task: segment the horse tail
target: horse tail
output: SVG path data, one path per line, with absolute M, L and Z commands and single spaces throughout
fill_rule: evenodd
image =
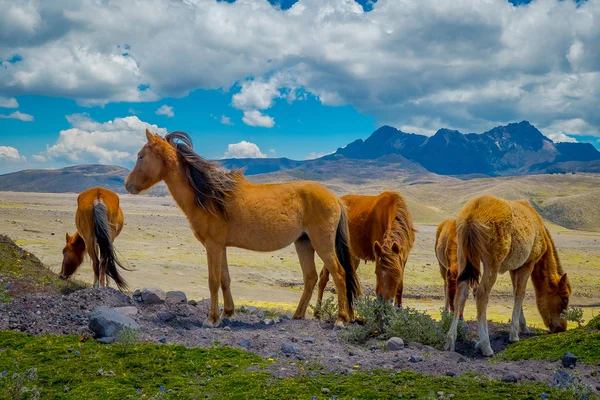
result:
M 115 250 L 112 243 L 111 232 L 108 217 L 108 211 L 105 203 L 100 199 L 96 199 L 93 204 L 94 224 L 94 230 L 95 236 L 100 252 L 101 264 L 105 265 L 107 273 L 115 282 L 120 290 L 126 290 L 128 287 L 127 283 L 117 270 L 117 266 L 127 270 L 116 257 Z
M 490 237 L 490 227 L 482 222 L 468 217 L 457 224 L 457 255 L 463 254 L 457 257 L 459 274 L 457 279 L 458 283 L 464 281 L 468 281 L 470 286 L 477 286 L 481 273 L 481 262 L 484 256 L 488 255 L 487 243 Z
M 352 311 L 354 306 L 354 301 L 360 294 L 360 287 L 358 277 L 356 271 L 353 266 L 349 243 L 349 231 L 347 213 L 345 205 L 340 200 L 341 214 L 336 232 L 335 245 L 336 255 L 345 272 L 346 292 L 349 310 Z

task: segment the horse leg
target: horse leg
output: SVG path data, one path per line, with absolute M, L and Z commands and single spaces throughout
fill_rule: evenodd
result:
M 299 304 L 293 316 L 294 319 L 304 319 L 308 305 L 312 296 L 313 291 L 318 279 L 316 271 L 314 256 L 315 251 L 310 241 L 311 240 L 301 239 L 294 242 L 299 259 L 303 274 L 304 288 Z
M 447 340 L 445 348 L 448 351 L 455 351 L 455 344 L 456 342 L 458 325 L 460 317 L 463 313 L 468 296 L 469 292 L 469 281 L 462 281 L 458 284 L 457 291 L 457 296 L 455 297 L 454 314 L 453 318 L 452 323 L 447 334 Z
M 208 274 L 210 297 L 210 309 L 208 317 L 203 323 L 203 327 L 213 328 L 219 326 L 221 322 L 219 315 L 219 310 L 218 295 L 221 284 L 221 274 L 222 260 L 224 248 L 219 245 L 211 243 L 206 243 L 205 247 L 206 247 L 208 266 Z
M 519 333 L 523 328 L 527 330 L 525 319 L 523 313 L 523 303 L 525 295 L 527 282 L 535 264 L 529 263 L 516 270 L 511 270 L 510 274 L 513 286 L 514 298 L 514 306 L 511 321 L 509 339 L 510 342 L 515 342 L 519 341 Z
M 401 307 L 402 305 L 403 286 L 403 277 L 402 277 L 398 285 L 395 299 L 396 303 L 396 305 Z
M 315 316 L 318 320 L 320 317 L 320 313 L 318 310 L 322 304 L 323 294 L 329 280 L 329 273 L 327 268 L 323 267 L 320 273 L 318 283 L 317 306 L 317 311 L 315 312 Z M 313 260 L 314 258 L 314 249 L 313 251 Z
M 230 281 L 231 283 L 228 267 L 226 248 L 223 251 L 221 269 L 221 287 L 223 295 L 224 303 L 224 307 L 222 317 L 230 318 L 234 313 L 234 303 L 230 289 Z
M 453 305 L 450 304 L 450 302 L 448 290 L 448 273 L 449 271 L 443 266 L 441 262 L 438 261 L 441 276 L 442 276 L 444 283 L 444 312 L 449 312 L 449 310 L 453 310 Z
M 91 246 L 87 246 L 88 254 L 90 258 L 92 261 L 92 265 L 94 276 L 94 280 L 93 287 L 96 288 L 100 287 L 101 269 L 100 260 L 99 260 L 96 252 L 95 245 L 89 245 Z
M 496 280 L 497 274 L 496 275 L 497 268 L 486 263 L 484 263 L 484 269 L 483 276 L 476 293 L 477 315 L 477 321 L 480 341 L 476 347 L 479 347 L 484 356 L 492 356 L 494 353 L 491 347 L 489 336 L 487 318 L 487 308 L 489 300 L 489 296 L 492 288 Z
M 349 315 L 349 305 L 346 293 L 345 277 L 345 272 L 343 268 L 340 264 L 336 256 L 334 250 L 328 254 L 318 254 L 323 261 L 325 266 L 328 270 L 332 277 L 335 285 L 338 298 L 338 317 L 335 324 L 336 326 L 341 327 L 353 317 Z

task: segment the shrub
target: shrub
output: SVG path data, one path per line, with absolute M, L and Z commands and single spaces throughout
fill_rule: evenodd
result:
M 121 329 L 117 335 L 117 340 L 121 345 L 123 352 L 127 353 L 135 347 L 139 342 L 139 330 L 135 329 L 126 326 Z
M 37 368 L 30 368 L 24 374 L 15 373 L 9 378 L 7 373 L 4 372 L 0 377 L 0 399 L 13 400 L 36 400 L 40 398 L 41 394 L 41 390 L 34 386 L 29 387 L 28 384 L 37 381 Z
M 311 308 L 315 317 L 322 321 L 329 323 L 333 323 L 336 321 L 338 314 L 338 306 L 336 302 L 333 297 L 330 297 L 326 299 L 320 304 L 315 305 L 317 306 L 310 305 Z
M 0 276 L 0 303 L 5 303 L 9 302 L 11 298 L 10 294 L 11 286 L 8 282 L 5 282 Z
M 439 310 L 441 314 L 440 329 L 445 335 L 449 331 L 453 318 L 453 314 L 449 312 L 445 312 L 443 308 Z M 468 340 L 468 327 L 464 320 L 460 319 L 459 322 L 457 332 L 457 341 L 461 342 Z
M 569 307 L 563 312 L 562 317 L 564 318 L 568 321 L 577 323 L 579 327 L 581 327 L 585 321 L 583 318 L 583 309 L 578 307 Z

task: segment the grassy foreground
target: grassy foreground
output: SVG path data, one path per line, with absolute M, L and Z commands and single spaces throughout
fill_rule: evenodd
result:
M 586 326 L 574 329 L 570 329 L 565 332 L 557 334 L 549 334 L 538 336 L 512 344 L 499 356 L 506 360 L 539 359 L 560 359 L 565 352 L 570 352 L 577 356 L 579 361 L 589 364 L 595 364 L 600 362 L 600 314 L 591 320 Z
M 402 394 L 404 398 L 438 398 L 437 392 L 452 394 L 457 398 L 484 399 L 538 399 L 542 393 L 548 394 L 550 399 L 573 399 L 572 393 L 563 390 L 553 389 L 542 383 L 508 384 L 473 376 L 454 378 L 434 378 L 410 372 L 377 371 L 371 372 L 356 371 L 348 375 L 317 374 L 315 379 L 303 374 L 294 378 L 276 379 L 265 369 L 272 361 L 235 349 L 224 347 L 190 349 L 177 345 L 138 344 L 129 346 L 121 344 L 101 345 L 94 340 L 72 336 L 49 336 L 38 337 L 3 330 L 0 334 L 0 399 L 18 399 L 15 393 L 22 393 L 22 398 L 33 398 L 31 388 L 41 389 L 40 398 L 59 399 L 188 399 L 209 397 L 223 399 L 280 399 L 309 398 L 328 399 L 335 395 L 340 399 L 390 399 Z M 307 364 L 301 367 L 307 371 L 314 367 Z M 22 387 L 31 390 L 23 394 Z M 24 379 L 17 379 L 16 372 Z

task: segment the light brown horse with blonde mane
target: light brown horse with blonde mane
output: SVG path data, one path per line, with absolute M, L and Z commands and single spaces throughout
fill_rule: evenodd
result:
M 514 342 L 519 340 L 519 332 L 526 332 L 527 328 L 522 309 L 527 281 L 530 275 L 535 291 L 537 307 L 545 324 L 552 333 L 565 331 L 568 323 L 562 314 L 568 306 L 571 288 L 567 275 L 563 270 L 553 241 L 539 214 L 525 201 L 507 201 L 488 195 L 483 195 L 470 200 L 459 213 L 457 220 L 457 233 L 458 287 L 453 321 L 448 334 L 447 349 L 454 352 L 459 316 L 463 311 L 468 294 L 469 284 L 478 284 L 476 289 L 477 317 L 480 342 L 478 346 L 484 356 L 490 356 L 494 354 L 490 344 L 486 314 L 490 292 L 499 273 L 510 272 L 514 295 L 514 305 L 510 327 L 509 341 Z
M 86 250 L 92 262 L 94 275 L 94 287 L 103 286 L 108 286 L 107 275 L 114 280 L 120 290 L 127 289 L 127 283 L 119 273 L 117 266 L 125 269 L 116 256 L 113 242 L 120 233 L 124 224 L 124 218 L 118 195 L 107 189 L 97 187 L 86 190 L 78 196 L 75 220 L 77 230 L 72 237 L 66 232 L 66 244 L 63 250 L 63 259 L 60 278 L 65 280 L 74 274 L 83 261 Z
M 454 301 L 456 293 L 457 277 L 458 273 L 457 256 L 456 227 L 456 219 L 446 219 L 438 227 L 436 232 L 435 253 L 440 269 L 440 273 L 444 281 L 444 298 L 445 296 L 444 309 L 445 312 L 454 312 Z
M 375 261 L 376 285 L 376 293 L 385 300 L 394 300 L 397 305 L 402 305 L 403 283 L 404 271 L 408 256 L 414 242 L 416 231 L 412 222 L 412 216 L 402 195 L 397 192 L 387 191 L 375 196 L 348 194 L 340 198 L 348 210 L 351 248 L 354 269 L 358 267 L 359 260 L 370 261 Z M 328 282 L 329 276 L 327 269 L 322 268 L 319 279 L 317 304 L 321 304 L 324 290 Z
M 318 278 L 314 258 L 315 251 L 333 276 L 338 294 L 339 313 L 336 324 L 340 325 L 351 320 L 353 316 L 352 303 L 357 294 L 359 285 L 350 257 L 346 211 L 338 198 L 324 186 L 311 181 L 274 184 L 255 184 L 247 181 L 239 170 L 226 172 L 219 169 L 218 164 L 204 159 L 193 151 L 191 139 L 185 132 L 171 132 L 163 138 L 146 131 L 147 142 L 139 152 L 136 164 L 125 181 L 126 190 L 134 195 L 148 189 L 160 181 L 164 181 L 173 197 L 187 217 L 195 237 L 205 246 L 207 255 L 211 304 L 209 316 L 204 322 L 205 327 L 217 327 L 221 321 L 218 304 L 218 292 L 221 287 L 224 300 L 223 318 L 234 314 L 234 304 L 230 288 L 230 278 L 227 261 L 226 247 L 235 247 L 257 251 L 276 251 L 294 242 L 304 277 L 304 290 L 294 316 L 297 320 L 304 317 Z

